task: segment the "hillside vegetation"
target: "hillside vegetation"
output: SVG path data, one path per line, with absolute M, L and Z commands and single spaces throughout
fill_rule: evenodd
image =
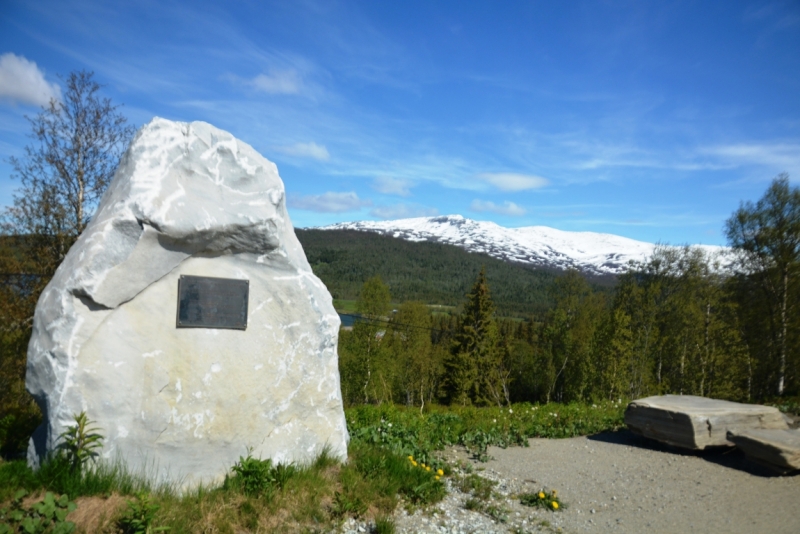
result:
M 487 276 L 492 282 L 492 294 L 499 316 L 520 316 L 541 315 L 554 306 L 550 287 L 561 273 L 510 263 L 482 254 L 469 253 L 456 246 L 426 242 L 412 242 L 372 233 L 347 230 L 329 230 L 297 229 L 296 234 L 316 275 L 325 283 L 335 299 L 356 300 L 364 282 L 377 275 L 389 286 L 393 300 L 397 302 L 414 301 L 452 306 L 460 305 L 482 267 L 485 266 Z M 593 283 L 593 289 L 608 292 L 609 286 Z

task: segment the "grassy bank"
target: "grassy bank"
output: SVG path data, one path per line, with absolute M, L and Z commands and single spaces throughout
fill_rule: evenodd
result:
M 372 520 L 378 532 L 393 532 L 391 514 L 401 502 L 410 507 L 425 506 L 438 502 L 446 494 L 443 479 L 451 470 L 436 454 L 448 445 L 464 445 L 479 458 L 485 458 L 488 445 L 526 445 L 528 437 L 568 437 L 615 429 L 622 424 L 623 403 L 594 405 L 515 405 L 509 408 L 447 408 L 434 406 L 422 413 L 417 409 L 393 406 L 360 406 L 345 410 L 351 437 L 348 463 L 342 464 L 324 453 L 309 465 L 297 466 L 272 465 L 268 460 L 246 457 L 240 459 L 221 486 L 200 488 L 182 495 L 170 487 L 156 487 L 128 473 L 122 465 L 101 464 L 93 469 L 74 471 L 63 461 L 53 461 L 34 473 L 21 461 L 0 463 L 0 519 L 0 533 L 4 523 L 16 529 L 12 513 L 35 516 L 49 491 L 58 499 L 63 494 L 78 507 L 66 519 L 75 523 L 77 532 L 144 532 L 165 526 L 171 533 L 210 532 L 325 532 L 350 516 Z M 28 494 L 14 500 L 24 490 Z

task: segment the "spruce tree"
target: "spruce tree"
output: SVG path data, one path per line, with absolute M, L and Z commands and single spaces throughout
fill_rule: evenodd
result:
M 501 379 L 503 375 L 502 356 L 498 341 L 498 329 L 494 316 L 495 308 L 491 298 L 484 267 L 480 272 L 469 294 L 453 340 L 449 357 L 445 363 L 445 386 L 449 402 L 463 405 L 472 404 L 500 404 L 499 392 L 504 390 Z

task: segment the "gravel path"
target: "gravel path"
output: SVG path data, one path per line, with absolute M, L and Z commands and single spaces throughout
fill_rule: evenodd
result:
M 529 448 L 488 449 L 493 460 L 483 464 L 469 461 L 463 450 L 451 449 L 446 452 L 448 458 L 465 466 L 457 475 L 470 471 L 498 482 L 491 503 L 495 515 L 467 510 L 464 505 L 469 496 L 457 490 L 449 480 L 448 497 L 430 511 L 410 514 L 400 509 L 394 516 L 399 532 L 426 532 L 449 533 L 529 532 L 700 533 L 800 533 L 800 476 L 775 476 L 769 471 L 746 460 L 741 452 L 734 449 L 688 452 L 636 436 L 628 431 L 560 440 L 531 439 Z M 569 506 L 566 510 L 555 512 L 521 506 L 514 495 L 544 489 L 558 489 L 560 499 Z
M 691 453 L 636 436 L 628 431 L 563 440 L 530 439 L 530 448 L 491 449 L 494 458 L 486 466 L 513 479 L 536 480 L 535 485 L 558 489 L 561 496 L 571 507 L 563 513 L 558 525 L 568 532 L 586 531 L 632 533 L 654 532 L 743 533 L 800 533 L 800 476 L 775 476 L 769 471 L 746 460 L 736 448 Z

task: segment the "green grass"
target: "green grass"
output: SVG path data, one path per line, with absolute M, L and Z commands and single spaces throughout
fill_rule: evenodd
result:
M 325 452 L 308 465 L 281 466 L 249 457 L 232 466 L 225 484 L 215 487 L 203 487 L 181 494 L 173 487 L 155 486 L 128 471 L 122 464 L 98 463 L 94 468 L 75 473 L 64 460 L 50 462 L 34 473 L 23 461 L 0 462 L 0 508 L 8 505 L 20 488 L 35 496 L 50 491 L 77 501 L 80 513 L 83 499 L 89 499 L 105 518 L 101 527 L 91 527 L 96 532 L 118 532 L 145 517 L 151 527 L 168 527 L 170 534 L 200 532 L 327 532 L 349 516 L 375 521 L 375 532 L 394 532 L 391 515 L 401 501 L 410 506 L 427 506 L 445 497 L 444 481 L 436 478 L 438 469 L 451 476 L 451 467 L 437 457 L 437 451 L 448 445 L 465 445 L 478 455 L 490 445 L 526 445 L 528 437 L 562 438 L 620 428 L 625 404 L 604 403 L 596 406 L 551 404 L 540 406 L 518 404 L 508 408 L 449 408 L 434 406 L 421 415 L 418 409 L 393 406 L 360 406 L 345 410 L 351 437 L 348 462 L 343 464 Z M 481 478 L 468 473 L 457 481 L 484 512 L 502 519 L 505 510 L 490 508 L 487 499 L 493 488 Z
M 94 469 L 87 469 L 78 472 L 71 470 L 69 464 L 62 460 L 56 460 L 46 463 L 37 471 L 31 470 L 23 459 L 0 463 L 0 502 L 6 502 L 17 489 L 24 489 L 32 493 L 38 490 L 47 490 L 62 494 L 68 494 L 70 498 L 117 493 L 125 495 L 133 495 L 140 492 L 150 492 L 153 488 L 145 479 L 129 472 L 122 463 L 98 463 Z
M 440 501 L 445 495 L 444 484 L 435 478 L 435 471 L 414 467 L 408 459 L 385 448 L 356 442 L 350 446 L 348 463 L 342 464 L 325 451 L 308 465 L 277 465 L 248 456 L 234 465 L 224 483 L 218 487 L 201 487 L 183 494 L 170 487 L 152 487 L 146 480 L 132 475 L 119 465 L 99 463 L 92 469 L 76 472 L 63 460 L 52 461 L 34 473 L 23 461 L 0 462 L 0 508 L 10 503 L 18 490 L 24 489 L 34 494 L 50 491 L 73 498 L 94 496 L 101 501 L 114 493 L 129 496 L 127 507 L 113 510 L 113 520 L 106 531 L 131 530 L 130 524 L 146 520 L 154 527 L 168 527 L 171 533 L 210 531 L 219 532 L 260 531 L 301 531 L 328 530 L 338 522 L 348 517 L 381 518 L 379 530 L 390 533 L 394 525 L 389 518 L 401 499 L 413 506 L 424 506 Z
M 333 299 L 333 304 L 336 311 L 340 313 L 355 314 L 357 310 L 356 305 L 356 300 L 338 299 Z
M 516 404 L 508 408 L 443 407 L 433 406 L 421 414 L 418 409 L 387 405 L 376 406 L 370 405 L 353 407 L 345 410 L 352 441 L 381 446 L 402 455 L 410 455 L 426 464 L 442 467 L 434 452 L 451 445 L 463 445 L 479 459 L 485 460 L 487 446 L 527 446 L 527 439 L 532 437 L 551 438 L 564 438 L 619 429 L 624 425 L 625 402 L 615 403 L 606 402 L 593 405 L 575 403 L 566 405 L 553 403 L 544 405 Z

